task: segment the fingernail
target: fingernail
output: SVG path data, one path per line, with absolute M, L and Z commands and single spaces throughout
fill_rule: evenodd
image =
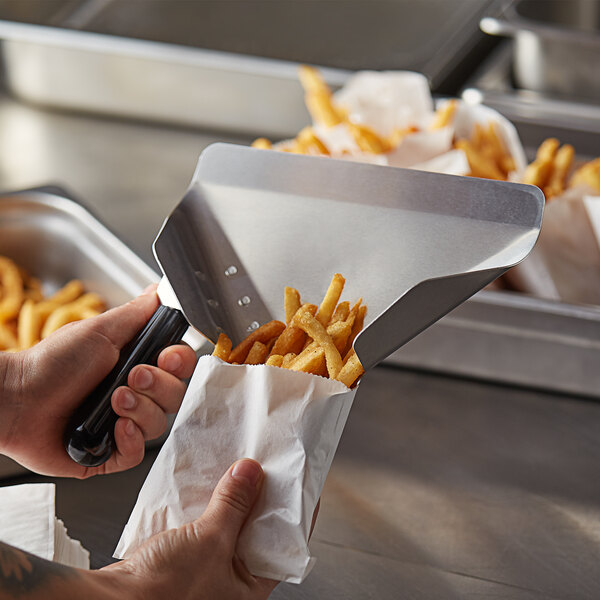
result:
M 153 382 L 153 376 L 150 370 L 145 368 L 140 368 L 136 371 L 135 378 L 135 388 L 142 390 L 147 390 L 152 386 Z
M 240 480 L 244 480 L 253 487 L 256 486 L 262 474 L 262 470 L 259 464 L 251 460 L 241 460 L 235 464 L 231 474 L 233 478 Z
M 125 428 L 126 435 L 133 436 L 135 432 L 135 426 L 133 421 L 129 419 L 126 423 Z
M 136 404 L 136 398 L 129 390 L 125 390 L 121 393 L 120 404 L 124 409 L 129 410 L 133 409 Z
M 182 360 L 177 352 L 174 351 L 167 354 L 164 359 L 164 366 L 167 371 L 171 372 L 175 372 L 181 368 L 182 364 Z

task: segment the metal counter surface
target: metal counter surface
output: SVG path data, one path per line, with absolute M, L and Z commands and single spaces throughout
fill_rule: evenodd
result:
M 317 598 L 353 600 L 358 598 L 450 600 L 477 597 L 521 599 L 600 597 L 600 480 L 597 474 L 600 461 L 600 406 L 590 402 L 390 368 L 377 368 L 364 378 L 323 494 L 322 509 L 311 546 L 318 564 L 302 586 L 282 585 L 271 597 L 282 600 Z M 247 141 L 139 123 L 83 117 L 31 108 L 0 96 L 0 188 L 7 190 L 55 182 L 69 189 L 146 260 L 151 261 L 150 244 L 165 216 L 183 195 L 202 147 L 215 140 Z M 150 453 L 141 466 L 129 472 L 85 481 L 57 479 L 57 512 L 72 534 L 91 551 L 94 568 L 107 564 L 154 455 Z M 45 480 L 36 475 L 4 482 L 3 484 Z

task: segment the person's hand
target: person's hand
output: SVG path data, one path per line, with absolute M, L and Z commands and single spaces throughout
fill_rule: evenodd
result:
M 130 373 L 127 386 L 119 387 L 112 396 L 112 407 L 119 416 L 115 428 L 116 450 L 107 462 L 99 467 L 81 467 L 68 456 L 63 445 L 63 435 L 71 414 L 110 371 L 116 363 L 121 349 L 148 321 L 158 306 L 158 299 L 154 289 L 131 301 L 93 318 L 68 324 L 30 349 L 13 355 L 2 354 L 3 363 L 0 367 L 0 451 L 32 470 L 42 474 L 85 478 L 96 474 L 120 471 L 137 465 L 144 457 L 144 440 L 157 438 L 164 432 L 167 423 L 166 414 L 176 412 L 185 392 L 185 383 L 180 380 L 191 376 L 196 360 L 193 350 L 185 345 L 170 346 L 160 354 L 157 367 L 138 365 Z
M 203 600 L 262 600 L 268 597 L 278 582 L 253 576 L 235 552 L 240 532 L 258 496 L 264 477 L 262 469 L 258 463 L 248 458 L 235 462 L 220 481 L 214 491 L 210 502 L 201 518 L 187 525 L 154 536 L 139 548 L 130 558 L 101 569 L 99 573 L 113 580 L 113 585 L 132 595 L 126 597 L 139 597 L 149 600 L 169 598 Z

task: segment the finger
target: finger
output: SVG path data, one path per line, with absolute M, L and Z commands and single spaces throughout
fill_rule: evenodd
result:
M 174 413 L 178 410 L 186 390 L 186 384 L 177 377 L 164 371 L 159 368 L 147 365 L 139 365 L 132 369 L 128 377 L 128 386 L 136 392 L 144 395 L 149 398 L 154 402 L 166 413 Z
M 184 344 L 180 344 L 164 349 L 159 356 L 157 363 L 158 367 L 166 371 L 179 378 L 185 379 L 191 377 L 196 364 L 196 356 L 194 351 L 188 346 Z
M 167 419 L 163 410 L 151 399 L 142 394 L 135 392 L 127 387 L 123 386 L 116 389 L 111 399 L 112 408 L 118 416 L 130 418 L 141 431 L 145 440 L 158 438 L 165 431 L 167 424 Z
M 116 347 L 121 348 L 137 334 L 149 320 L 156 310 L 159 304 L 156 291 L 151 289 L 127 303 L 112 309 L 90 320 L 96 330 L 110 340 Z
M 257 498 L 264 476 L 260 463 L 250 459 L 242 459 L 233 464 L 217 484 L 210 501 L 200 521 L 212 526 L 220 533 L 220 537 L 225 546 L 225 551 L 233 557 L 239 533 Z
M 114 432 L 115 436 L 116 450 L 106 464 L 106 471 L 120 471 L 132 468 L 137 465 L 143 460 L 144 454 L 144 440 L 142 432 L 131 419 L 125 418 L 120 418 L 116 421 Z

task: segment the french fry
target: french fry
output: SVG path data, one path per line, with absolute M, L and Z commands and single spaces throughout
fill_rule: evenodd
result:
M 281 366 L 284 368 L 289 368 L 296 358 L 297 355 L 293 353 L 288 353 L 283 357 Z
M 330 324 L 340 321 L 345 321 L 348 317 L 350 310 L 349 301 L 339 302 L 333 314 L 331 319 Z
M 226 362 L 228 362 L 229 357 L 232 349 L 232 343 L 227 334 L 221 333 L 218 338 L 217 342 L 213 351 L 212 355 L 217 357 Z
M 367 305 L 363 305 L 358 309 L 356 317 L 353 322 L 350 336 L 349 336 L 345 350 L 347 352 L 351 349 L 355 339 L 362 329 L 364 324 L 364 320 L 366 315 L 367 309 Z
M 59 328 L 68 323 L 84 319 L 87 310 L 91 310 L 96 311 L 104 309 L 104 303 L 98 294 L 91 293 L 87 293 L 70 303 L 61 305 L 50 314 L 42 327 L 41 338 L 44 339 L 50 335 Z
M 380 154 L 388 152 L 392 149 L 387 141 L 376 134 L 373 130 L 366 126 L 355 123 L 348 122 L 347 127 L 359 148 L 364 152 L 375 154 Z
M 331 338 L 333 343 L 340 353 L 342 353 L 346 347 L 347 341 L 351 333 L 352 327 L 350 323 L 346 321 L 338 321 L 327 326 L 327 333 Z
M 321 304 L 317 312 L 316 317 L 317 321 L 324 327 L 330 320 L 341 295 L 346 280 L 337 272 L 333 277 L 329 287 Z
M 40 340 L 42 324 L 42 320 L 38 311 L 36 311 L 35 302 L 29 298 L 24 303 L 20 311 L 18 319 L 18 347 L 21 349 L 26 349 L 32 346 Z
M 320 92 L 309 92 L 305 97 L 305 102 L 308 110 L 314 122 L 322 125 L 326 127 L 333 127 L 343 122 L 343 120 L 333 105 L 330 93 L 318 91 Z
M 289 353 L 299 354 L 305 346 L 306 336 L 304 331 L 294 326 L 290 322 L 279 336 L 270 351 L 270 354 L 278 354 L 285 355 Z M 308 303 L 303 305 L 297 310 L 295 314 L 299 314 L 299 311 L 307 311 L 314 315 L 317 310 L 317 306 Z
M 262 137 L 258 138 L 252 142 L 251 146 L 254 148 L 263 149 L 272 149 L 272 145 L 271 141 L 266 138 Z
M 264 344 L 281 334 L 286 327 L 284 323 L 276 320 L 273 320 L 264 324 L 253 332 L 233 349 L 229 357 L 229 362 L 236 363 L 243 363 L 255 341 L 259 341 Z
M 498 168 L 494 162 L 480 153 L 469 140 L 463 139 L 455 141 L 455 147 L 463 151 L 465 154 L 471 170 L 470 176 L 492 179 L 501 180 L 505 179 L 504 175 Z
M 564 191 L 567 177 L 572 165 L 574 157 L 574 147 L 566 143 L 557 151 L 554 160 L 554 168 L 550 175 L 548 182 L 543 191 L 547 199 L 559 195 Z
M 14 348 L 18 346 L 18 340 L 17 336 L 11 327 L 4 323 L 0 322 L 0 350 L 5 351 L 9 349 Z
M 0 298 L 0 322 L 5 322 L 17 316 L 23 302 L 24 298 L 23 280 L 19 272 L 19 269 L 13 261 L 4 257 L 0 257 L 0 283 L 2 291 L 2 295 Z
M 329 155 L 329 152 L 327 148 L 323 143 L 316 135 L 312 127 L 308 126 L 301 130 L 296 139 L 297 144 L 301 147 L 303 153 L 313 155 Z
M 283 362 L 283 358 L 285 358 L 281 355 L 277 355 L 271 354 L 267 359 L 265 364 L 271 366 L 281 367 Z
M 252 364 L 250 365 L 263 364 L 267 358 L 268 352 L 268 346 L 257 340 L 254 343 L 250 349 L 246 358 L 244 361 L 244 364 Z
M 352 350 L 345 363 L 335 379 L 340 381 L 345 385 L 350 388 L 355 382 L 364 372 L 362 365 L 355 352 Z
M 288 367 L 290 370 L 317 374 L 321 373 L 326 362 L 325 351 L 317 344 L 312 344 L 304 350 L 290 363 Z
M 452 121 L 458 107 L 458 101 L 453 99 L 442 104 L 435 113 L 433 119 L 428 128 L 430 130 L 440 129 L 449 125 Z
M 72 302 L 82 295 L 84 291 L 83 283 L 79 280 L 75 279 L 69 282 L 63 287 L 62 287 L 47 299 L 58 304 L 66 304 Z
M 298 310 L 301 306 L 300 294 L 297 289 L 290 287 L 286 286 L 284 292 L 284 305 L 286 325 L 287 323 L 288 325 Z
M 326 360 L 328 374 L 330 378 L 335 378 L 342 367 L 342 360 L 339 352 L 335 346 L 332 340 L 321 323 L 307 311 L 295 316 L 292 323 L 306 332 L 313 340 L 319 344 L 324 351 Z
M 581 185 L 589 186 L 600 192 L 600 157 L 585 164 L 575 171 L 569 182 L 570 187 Z

